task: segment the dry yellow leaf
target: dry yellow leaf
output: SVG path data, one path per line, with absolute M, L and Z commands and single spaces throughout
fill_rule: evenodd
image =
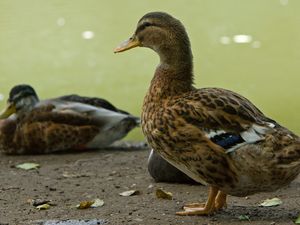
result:
M 36 169 L 40 167 L 40 165 L 36 163 L 22 163 L 24 164 L 20 164 L 16 165 L 16 169 L 17 168 L 25 170 L 29 170 Z
M 167 192 L 161 189 L 161 188 L 157 188 L 155 193 L 157 198 L 168 199 L 168 200 L 172 200 L 173 196 L 171 192 Z
M 95 201 L 83 201 L 81 202 L 80 203 L 80 204 L 76 206 L 78 209 L 85 209 L 89 208 L 93 205 Z
M 282 204 L 282 200 L 278 198 L 274 198 L 270 199 L 267 199 L 263 201 L 260 205 L 260 206 L 267 207 L 277 206 Z
M 41 204 L 43 205 L 38 205 L 36 208 L 39 210 L 46 210 L 50 208 L 50 205 L 48 204 Z

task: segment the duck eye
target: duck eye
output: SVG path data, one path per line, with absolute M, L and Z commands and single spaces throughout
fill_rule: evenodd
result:
M 148 22 L 146 22 L 142 25 L 145 27 L 151 26 L 152 24 Z
M 148 22 L 145 22 L 139 26 L 137 32 L 139 32 L 145 29 L 147 27 L 152 26 L 154 25 Z

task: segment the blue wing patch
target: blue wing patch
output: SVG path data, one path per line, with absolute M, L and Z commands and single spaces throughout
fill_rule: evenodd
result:
M 243 138 L 239 135 L 231 133 L 224 133 L 217 135 L 213 136 L 210 140 L 216 144 L 224 148 L 224 149 L 228 149 L 238 144 L 245 142 Z

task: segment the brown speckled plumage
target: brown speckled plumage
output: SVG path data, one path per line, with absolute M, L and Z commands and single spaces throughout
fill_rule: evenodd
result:
M 101 130 L 94 124 L 93 124 L 91 119 L 78 115 L 63 114 L 54 112 L 52 112 L 52 107 L 44 107 L 42 108 L 34 109 L 31 113 L 22 118 L 12 121 L 9 127 L 13 127 L 9 132 L 5 130 L 10 128 L 4 127 L 1 132 L 8 135 L 1 135 L 0 149 L 7 154 L 21 154 L 28 153 L 32 154 L 37 153 L 46 153 L 69 149 L 84 148 L 85 144 L 91 141 L 97 134 Z
M 142 115 L 142 129 L 151 147 L 168 161 L 197 181 L 207 184 L 210 188 L 208 201 L 204 204 L 198 204 L 186 205 L 183 212 L 178 212 L 178 215 L 206 215 L 224 207 L 226 203 L 226 195 L 244 196 L 264 191 L 273 191 L 291 182 L 300 173 L 300 140 L 298 136 L 267 117 L 248 100 L 237 93 L 219 88 L 207 88 L 197 89 L 193 87 L 193 74 L 192 55 L 188 37 L 182 23 L 166 13 L 155 12 L 146 14 L 138 23 L 137 29 L 132 37 L 117 48 L 115 52 L 120 52 L 137 46 L 148 47 L 157 52 L 160 57 L 160 63 L 157 67 L 148 92 L 144 100 Z
M 4 120 L 0 120 L 0 152 L 8 154 L 25 154 L 46 153 L 69 150 L 70 149 L 77 150 L 105 147 L 117 140 L 125 136 L 128 132 L 139 124 L 139 119 L 123 111 L 116 108 L 104 99 L 84 97 L 76 95 L 63 96 L 59 98 L 46 100 L 39 102 L 36 95 L 31 87 L 27 85 L 20 85 L 15 87 L 16 91 L 11 96 L 9 100 L 10 105 L 13 101 L 15 105 L 20 105 L 16 115 Z

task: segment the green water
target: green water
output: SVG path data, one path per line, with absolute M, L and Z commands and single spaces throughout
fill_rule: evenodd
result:
M 15 84 L 28 83 L 34 86 L 41 98 L 51 97 L 71 93 L 75 93 L 106 98 L 117 106 L 139 116 L 143 98 L 159 58 L 151 50 L 139 48 L 117 55 L 113 54 L 113 49 L 122 41 L 126 39 L 133 33 L 136 23 L 141 16 L 150 11 L 168 11 L 184 23 L 190 36 L 194 55 L 196 82 L 197 87 L 215 86 L 233 90 L 249 98 L 266 114 L 300 135 L 300 104 L 299 100 L 300 94 L 299 84 L 300 80 L 300 0 L 246 0 L 242 1 L 232 0 L 184 0 L 144 1 L 130 0 L 124 1 L 112 0 L 0 0 L 0 94 L 0 107 L 2 108 L 10 88 Z M 130 134 L 129 139 L 143 139 L 139 129 Z M 82 35 L 86 31 L 92 31 L 86 35 L 84 39 Z M 236 43 L 242 39 L 248 43 Z

